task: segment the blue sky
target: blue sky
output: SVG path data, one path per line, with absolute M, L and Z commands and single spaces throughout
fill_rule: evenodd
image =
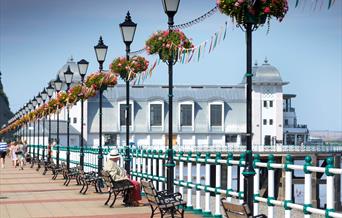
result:
M 155 31 L 167 28 L 167 17 L 163 11 L 161 1 L 157 0 L 95 0 L 0 0 L 0 68 L 5 91 L 9 98 L 11 110 L 15 111 L 40 92 L 50 79 L 54 78 L 57 72 L 71 55 L 77 60 L 84 58 L 90 62 L 88 73 L 95 71 L 98 67 L 93 47 L 101 34 L 105 42 L 109 47 L 105 67 L 116 57 L 124 55 L 124 46 L 118 24 L 123 21 L 127 10 L 130 10 L 134 22 L 139 23 L 131 49 L 136 50 L 142 48 L 146 39 Z M 315 0 L 301 0 L 300 7 L 294 8 L 294 0 L 290 0 L 290 10 L 282 23 L 272 20 L 269 34 L 266 26 L 253 33 L 253 63 L 256 59 L 260 65 L 266 57 L 279 70 L 284 81 L 291 83 L 284 87 L 284 92 L 298 95 L 293 102 L 296 109 L 299 124 L 307 124 L 311 130 L 342 130 L 342 2 L 337 0 L 331 9 L 327 10 L 327 0 L 318 0 L 318 4 L 323 3 L 323 7 L 314 9 Z M 174 84 L 210 84 L 233 85 L 241 82 L 245 69 L 245 35 L 240 29 L 230 25 L 227 34 L 227 38 L 214 51 L 197 62 L 185 65 L 177 64 L 174 69 Z M 198 44 L 207 39 L 231 18 L 218 13 L 199 24 L 184 30 L 187 36 L 192 38 L 194 43 Z M 215 0 L 183 0 L 174 21 L 177 24 L 186 22 L 203 14 L 215 6 Z M 167 84 L 167 66 L 160 63 L 152 76 L 144 84 Z M 148 57 L 152 62 L 156 57 Z

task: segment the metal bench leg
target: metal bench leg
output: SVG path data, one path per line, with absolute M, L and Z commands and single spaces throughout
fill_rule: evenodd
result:
M 113 206 L 115 203 L 117 196 L 119 193 L 115 193 L 114 191 L 114 197 L 113 201 L 110 206 L 110 207 L 114 207 Z
M 109 196 L 107 200 L 104 205 L 107 205 L 112 195 L 112 193 L 113 192 L 109 191 Z
M 83 194 L 87 194 L 86 193 L 88 189 L 88 185 L 89 187 L 88 183 L 85 183 L 86 187 L 83 193 Z
M 78 192 L 81 193 L 83 194 L 83 190 L 85 187 L 85 182 L 83 180 L 83 185 L 80 191 Z

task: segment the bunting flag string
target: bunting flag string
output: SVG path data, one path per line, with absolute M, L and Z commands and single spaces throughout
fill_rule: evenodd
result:
M 311 6 L 312 10 L 316 10 L 318 8 L 318 4 L 321 11 L 322 7 L 323 9 L 324 2 L 327 2 L 327 9 L 329 9 L 334 5 L 335 1 L 336 0 L 311 0 Z M 307 4 L 307 0 L 296 0 L 294 8 L 301 8 L 303 11 L 306 8 Z
M 220 31 L 216 32 L 211 36 L 209 40 L 206 40 L 201 43 L 193 48 L 187 49 L 182 49 L 179 53 L 178 62 L 179 62 L 183 64 L 187 64 L 194 60 L 193 58 L 196 54 L 196 59 L 198 63 L 207 51 L 208 55 L 209 54 L 224 40 L 225 40 L 227 32 L 228 24 L 229 23 L 225 22 L 225 26 L 220 28 Z M 209 49 L 207 49 L 207 44 L 210 43 Z

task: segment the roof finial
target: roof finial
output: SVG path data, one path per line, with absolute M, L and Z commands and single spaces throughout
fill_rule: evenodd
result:
M 264 62 L 266 65 L 268 62 L 267 56 L 266 55 Z
M 254 66 L 258 66 L 258 63 L 256 59 L 254 65 Z
M 73 62 L 74 60 L 72 55 L 71 54 L 69 61 L 69 62 Z

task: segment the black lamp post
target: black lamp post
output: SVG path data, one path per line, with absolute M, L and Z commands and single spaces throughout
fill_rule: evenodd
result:
M 128 11 L 124 22 L 119 25 L 121 30 L 123 40 L 126 46 L 126 58 L 129 62 L 129 58 L 130 46 L 134 38 L 135 32 L 137 25 L 136 23 L 132 22 L 131 17 L 129 11 Z M 127 73 L 125 81 L 126 83 L 126 150 L 125 155 L 126 153 L 125 164 L 125 168 L 128 174 L 130 174 L 130 158 L 129 137 L 129 132 L 130 120 L 129 89 L 129 74 Z
M 57 111 L 57 143 L 56 141 L 57 145 L 56 158 L 57 167 L 59 167 L 59 161 L 60 147 L 59 142 L 60 144 L 59 131 L 59 111 Z M 54 83 L 55 89 L 55 90 L 57 93 L 57 94 L 61 91 L 63 83 L 60 79 L 58 74 L 56 81 L 55 79 Z
M 167 170 L 167 189 L 168 193 L 172 193 L 173 192 L 174 180 L 174 168 L 175 164 L 173 158 L 173 147 L 172 142 L 173 132 L 172 127 L 173 99 L 173 75 L 174 55 L 175 55 L 172 51 L 171 54 L 167 64 L 168 64 L 169 84 L 169 95 L 168 93 L 169 101 L 169 117 L 168 115 L 169 120 L 168 151 L 168 159 L 166 164 Z M 169 32 L 172 32 L 172 27 L 174 24 L 174 17 L 177 12 L 179 6 L 180 0 L 162 0 L 164 11 L 167 14 L 168 18 L 168 24 Z
M 84 120 L 84 101 L 82 97 L 81 100 L 81 132 L 80 151 L 80 165 L 83 171 L 84 167 L 84 128 L 83 124 Z M 83 86 L 84 84 L 84 78 L 87 72 L 88 66 L 89 64 L 90 63 L 83 59 L 77 63 L 78 65 L 79 72 L 81 76 L 81 82 Z
M 46 89 L 49 99 L 51 99 L 54 91 L 54 89 L 52 85 L 52 83 L 51 81 Z M 49 115 L 49 120 L 48 124 L 49 128 L 48 126 L 49 131 L 48 136 L 48 144 L 51 146 L 52 141 L 51 136 L 51 115 Z M 51 155 L 49 151 L 48 156 L 47 162 L 48 160 L 49 162 L 51 158 L 50 154 Z
M 99 144 L 98 163 L 98 173 L 100 176 L 101 172 L 103 163 L 102 140 L 102 99 L 103 91 L 106 89 L 102 87 L 101 87 L 99 91 L 100 91 L 99 94 Z M 102 37 L 101 35 L 97 45 L 95 46 L 94 47 L 98 63 L 99 63 L 99 71 L 101 72 L 103 69 L 103 64 L 105 60 L 108 47 L 103 42 Z
M 69 143 L 70 135 L 70 110 L 68 106 L 67 108 L 67 151 L 66 155 L 67 154 L 66 158 L 67 162 L 67 168 L 69 171 L 70 167 L 70 141 Z M 66 72 L 64 72 L 65 82 L 67 86 L 67 92 L 69 91 L 71 83 L 72 83 L 73 76 L 73 72 L 70 70 L 70 66 L 69 65 Z
M 34 145 L 33 150 L 33 160 L 35 159 L 36 155 L 35 157 L 35 148 L 36 144 L 35 135 L 35 130 L 36 122 L 34 121 L 33 136 L 33 145 L 34 143 L 33 147 Z M 31 110 L 34 111 L 35 109 L 36 104 L 37 106 L 37 102 L 36 98 L 33 98 L 33 100 L 31 100 L 32 106 Z M 33 163 L 32 161 L 30 161 L 34 164 L 34 160 Z M 33 167 L 33 165 L 30 166 Z
M 30 126 L 31 125 L 27 124 L 29 140 L 28 141 L 29 146 L 30 144 L 29 149 L 29 153 L 31 157 L 32 151 L 32 146 L 31 131 Z M 31 109 L 31 104 L 29 101 L 26 105 L 25 109 L 27 114 L 29 114 Z
M 37 130 L 38 134 L 37 133 L 38 139 L 38 145 L 37 156 L 38 160 L 39 160 L 40 150 L 40 118 L 37 118 L 37 126 L 38 126 Z M 41 97 L 40 93 L 36 96 L 37 104 L 37 108 L 41 105 L 42 101 L 42 97 Z M 39 161 L 38 162 L 39 165 Z
M 44 161 L 45 157 L 45 122 L 46 118 L 44 115 L 43 120 L 43 144 L 42 142 L 43 148 L 43 152 L 42 157 L 44 158 L 42 158 Z M 48 94 L 45 88 L 44 89 L 41 93 L 42 101 L 42 102 L 44 105 L 47 98 Z

